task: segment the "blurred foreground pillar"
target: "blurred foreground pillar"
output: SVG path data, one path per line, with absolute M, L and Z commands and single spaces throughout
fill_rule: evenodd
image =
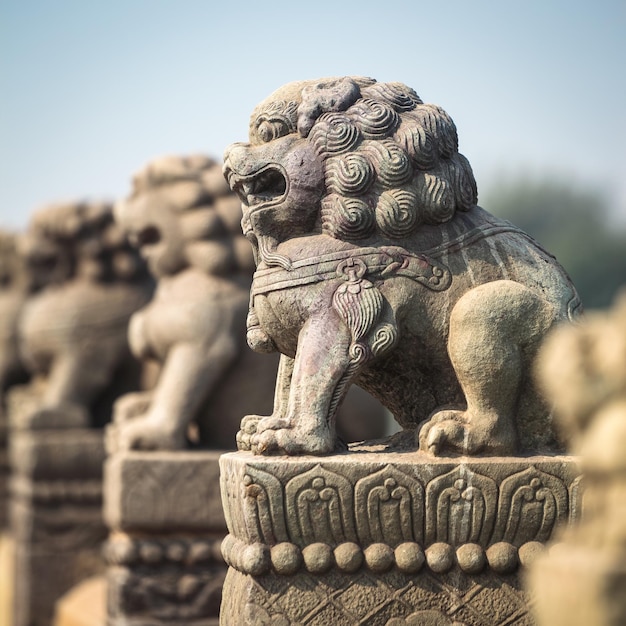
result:
M 535 599 L 538 626 L 623 626 L 626 622 L 626 296 L 622 298 L 609 313 L 591 313 L 581 325 L 558 329 L 544 346 L 541 356 L 540 378 L 546 391 L 555 403 L 556 414 L 562 428 L 570 437 L 573 449 L 580 453 L 585 482 L 584 515 L 579 524 L 562 532 L 556 545 L 532 568 L 528 582 Z

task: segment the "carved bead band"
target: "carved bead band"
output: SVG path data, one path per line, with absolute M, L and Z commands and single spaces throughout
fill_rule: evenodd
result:
M 104 548 L 105 560 L 112 565 L 156 565 L 164 562 L 181 563 L 189 565 L 212 562 L 217 563 L 224 563 L 221 551 L 222 539 L 179 539 L 167 541 L 146 538 L 136 539 L 124 534 L 110 537 Z
M 345 542 L 334 547 L 322 542 L 311 543 L 302 549 L 288 541 L 271 546 L 260 543 L 248 544 L 228 534 L 221 545 L 224 559 L 229 566 L 245 574 L 256 576 L 271 573 L 288 576 L 303 570 L 316 575 L 324 574 L 334 568 L 344 573 L 353 573 L 364 567 L 375 573 L 383 573 L 395 567 L 404 574 L 416 574 L 425 567 L 437 574 L 444 574 L 457 567 L 466 574 L 477 574 L 488 568 L 501 575 L 513 573 L 520 566 L 526 566 L 546 547 L 538 541 L 529 542 L 518 548 L 507 542 L 498 542 L 485 549 L 478 544 L 468 543 L 456 547 L 443 542 L 437 542 L 424 549 L 416 542 L 404 542 L 394 548 L 384 543 L 373 543 L 364 548 L 353 542 Z

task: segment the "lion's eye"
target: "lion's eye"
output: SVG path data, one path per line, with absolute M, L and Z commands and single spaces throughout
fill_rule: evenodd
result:
M 285 122 L 278 120 L 264 120 L 258 127 L 257 132 L 259 137 L 262 142 L 267 143 L 273 140 L 286 135 L 289 134 L 289 129 Z

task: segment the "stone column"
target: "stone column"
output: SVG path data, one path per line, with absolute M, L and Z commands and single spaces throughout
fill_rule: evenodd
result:
M 557 525 L 567 524 L 580 515 L 580 477 L 574 458 L 565 456 L 520 458 L 436 459 L 417 452 L 385 452 L 366 446 L 328 457 L 259 457 L 243 451 L 224 455 L 220 461 L 222 493 L 229 534 L 222 549 L 230 567 L 225 583 L 221 625 L 265 624 L 308 626 L 374 624 L 397 626 L 424 624 L 487 626 L 532 624 L 527 597 L 519 581 L 522 570 L 542 549 Z
M 11 430 L 10 450 L 13 473 L 11 481 L 11 532 L 15 543 L 14 626 L 50 626 L 56 600 L 79 581 L 102 570 L 101 546 L 107 534 L 102 519 L 102 466 L 104 455 L 102 432 L 96 429 L 79 429 L 31 430 Z
M 128 451 L 112 455 L 105 464 L 105 518 L 111 532 L 105 553 L 108 564 L 108 626 L 155 626 L 163 624 L 182 626 L 217 626 L 222 588 L 227 568 L 220 551 L 226 528 L 220 501 L 218 460 L 220 453 L 215 451 Z

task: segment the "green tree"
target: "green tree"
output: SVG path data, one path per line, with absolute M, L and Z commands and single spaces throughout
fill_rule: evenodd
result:
M 512 222 L 531 235 L 553 254 L 569 273 L 580 294 L 585 308 L 598 308 L 610 305 L 616 292 L 626 283 L 626 227 L 619 225 L 615 218 L 611 216 L 610 205 L 605 195 L 593 189 L 553 179 L 519 179 L 505 181 L 494 186 L 487 192 L 484 207 L 491 212 Z

